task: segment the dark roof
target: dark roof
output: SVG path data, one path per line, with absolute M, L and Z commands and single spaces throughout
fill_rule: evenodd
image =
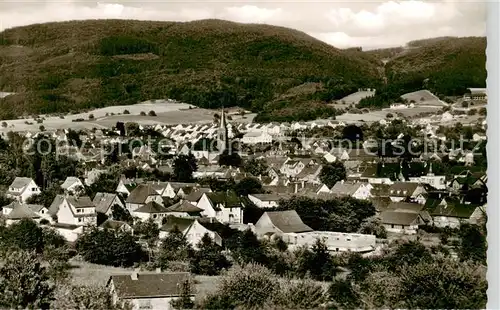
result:
M 186 212 L 190 213 L 195 212 L 201 212 L 204 210 L 202 209 L 197 207 L 187 201 L 183 200 L 184 201 L 179 201 L 179 202 L 167 208 L 167 212 Z
M 69 203 L 76 208 L 88 208 L 95 207 L 95 206 L 91 200 L 90 197 L 86 196 L 69 196 L 66 198 Z
M 392 201 L 389 197 L 385 196 L 387 197 L 372 197 L 369 199 L 372 203 L 377 211 L 380 212 L 385 211 L 392 202 Z
M 113 205 L 111 205 L 117 196 L 117 195 L 118 194 L 98 192 L 94 197 L 93 202 L 95 206 L 97 212 L 103 213 L 107 213 L 108 211 L 112 206 Z
M 205 193 L 209 200 L 213 203 L 215 208 L 219 204 L 227 208 L 234 207 L 239 207 L 241 206 L 241 202 L 238 196 L 234 192 L 230 191 L 231 192 L 213 192 Z
M 272 194 L 248 194 L 262 201 L 280 201 L 278 200 L 285 198 L 281 195 L 276 194 L 270 193 Z
M 386 184 L 372 184 L 373 189 L 372 187 L 371 194 L 374 196 L 387 196 L 389 195 L 389 191 L 390 185 Z
M 49 208 L 49 213 L 52 215 L 56 215 L 59 209 L 59 207 L 63 201 L 64 199 L 64 195 L 57 195 L 54 199 Z
M 151 184 L 140 184 L 133 190 L 132 190 L 126 200 L 127 203 L 142 204 L 144 204 L 147 198 L 148 197 L 154 195 L 160 195 L 149 185 Z
M 415 223 L 414 222 L 418 219 L 419 215 L 418 213 L 402 212 L 389 211 L 385 211 L 380 214 L 381 222 L 384 224 L 406 225 L 410 225 Z
M 176 226 L 178 227 L 181 232 L 183 231 L 192 225 L 195 220 L 196 219 L 172 216 L 168 216 L 167 215 L 165 224 L 162 226 L 160 230 L 164 231 L 169 232 Z
M 131 275 L 112 275 L 109 280 L 108 283 L 112 281 L 116 290 L 117 294 L 119 298 L 146 298 L 180 296 L 183 282 L 192 280 L 189 273 L 146 273 L 144 274 L 138 274 L 137 280 L 134 280 Z M 194 290 L 191 288 L 191 294 L 194 295 Z
M 9 187 L 9 188 L 11 187 L 17 189 L 23 188 L 27 186 L 33 180 L 32 178 L 24 177 L 16 177 Z
M 419 183 L 407 182 L 395 182 L 390 186 L 389 191 L 389 195 L 392 196 L 403 197 L 410 196 L 420 185 Z M 399 193 L 396 191 L 400 191 Z
M 449 203 L 446 205 L 438 205 L 433 208 L 430 208 L 427 210 L 431 216 L 442 216 L 462 218 L 469 218 L 478 207 L 478 205 L 471 204 Z
M 120 228 L 125 225 L 130 225 L 127 223 L 122 221 L 118 221 L 110 219 L 108 219 L 100 225 L 101 228 L 105 228 L 115 230 Z
M 292 233 L 309 232 L 314 230 L 303 223 L 301 219 L 295 210 L 289 210 L 287 211 L 281 211 L 265 212 L 271 221 L 273 225 L 280 229 L 284 233 Z
M 188 195 L 185 198 L 185 200 L 193 202 L 198 202 L 205 192 L 206 193 L 210 192 L 212 191 L 208 188 L 198 188 L 197 190 L 192 192 Z
M 417 213 L 421 211 L 424 207 L 424 205 L 416 203 L 400 202 L 393 202 L 388 206 L 388 210 L 400 212 L 408 212 Z
M 133 212 L 144 213 L 166 213 L 167 211 L 167 209 L 154 201 L 151 201 L 146 204 L 140 207 L 136 210 Z

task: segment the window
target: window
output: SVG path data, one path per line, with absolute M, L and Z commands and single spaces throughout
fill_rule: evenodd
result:
M 157 218 L 157 214 L 153 214 L 153 218 L 156 219 Z
M 77 213 L 81 213 L 81 209 L 76 209 Z
M 340 251 L 339 250 L 339 248 L 336 248 L 336 252 Z
M 152 305 L 151 300 L 143 300 L 139 299 L 138 301 L 139 309 L 152 309 Z
M 394 228 L 394 224 L 391 224 L 391 228 Z
M 34 191 L 37 191 L 37 188 L 34 187 L 30 190 Z
M 78 221 L 79 223 L 82 222 L 82 218 L 78 218 Z
M 347 241 L 351 241 L 351 239 L 349 238 L 347 238 Z

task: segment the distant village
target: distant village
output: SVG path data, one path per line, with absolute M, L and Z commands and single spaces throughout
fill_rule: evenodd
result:
M 73 243 L 94 227 L 132 233 L 138 222 L 154 222 L 158 227 L 160 240 L 165 239 L 176 226 L 195 249 L 204 236 L 208 235 L 217 245 L 225 247 L 225 235 L 215 223 L 243 232 L 249 230 L 261 240 L 281 239 L 291 248 L 312 247 L 318 239 L 322 239 L 330 253 L 358 252 L 363 255 L 373 255 L 383 250 L 388 239 L 404 239 L 430 227 L 458 229 L 464 223 L 478 224 L 486 219 L 487 172 L 476 163 L 486 160 L 474 147 L 486 140 L 486 121 L 470 125 L 469 147 L 448 144 L 452 138 L 444 130 L 442 124 L 458 117 L 449 112 L 408 120 L 395 116 L 388 117 L 373 124 L 351 123 L 338 120 L 321 120 L 306 122 L 255 124 L 231 122 L 227 113 L 222 109 L 212 124 L 145 125 L 117 123 L 114 128 L 79 131 L 77 136 L 82 146 L 71 145 L 71 130 L 25 132 L 17 133 L 28 140 L 47 136 L 59 145 L 58 152 L 79 163 L 81 175 L 69 175 L 55 185 L 58 192 L 49 204 L 32 203 L 34 197 L 40 195 L 49 187 L 26 175 L 17 175 L 5 188 L 5 197 L 12 202 L 2 206 L 2 220 L 7 227 L 27 218 L 59 233 L 66 241 Z M 299 210 L 283 207 L 284 202 L 294 199 L 335 200 L 350 198 L 372 204 L 376 213 L 369 217 L 387 233 L 378 236 L 374 232 L 311 228 L 310 218 L 302 218 Z M 408 129 L 418 135 L 413 137 L 436 143 L 436 147 L 411 157 L 377 153 L 377 131 L 389 129 L 394 137 L 393 146 L 406 136 Z M 179 156 L 192 157 L 197 163 L 190 180 L 162 179 L 153 175 L 176 176 L 176 160 Z M 111 169 L 134 170 L 149 176 L 118 174 L 113 190 L 94 189 L 92 197 L 84 189 L 100 183 L 102 176 L 110 173 Z M 205 181 L 238 183 L 252 178 L 262 187 L 241 196 L 229 189 L 216 188 Z M 110 148 L 144 138 L 152 133 L 163 145 L 144 144 L 131 148 L 128 155 L 108 153 Z M 343 170 L 345 174 L 328 173 L 326 167 Z M 115 215 L 128 213 L 132 221 L 125 221 Z M 249 208 L 259 215 L 249 220 L 247 212 Z M 468 100 L 485 100 L 484 96 L 475 98 L 473 93 Z M 233 162 L 228 150 L 236 154 L 237 160 Z M 111 278 L 115 286 L 124 279 Z M 452 125 L 460 132 L 466 125 Z M 356 147 L 345 147 L 347 139 Z M 131 294 L 128 299 L 140 298 Z M 7 133 L 2 139 L 9 140 Z M 159 154 L 158 147 L 165 151 Z

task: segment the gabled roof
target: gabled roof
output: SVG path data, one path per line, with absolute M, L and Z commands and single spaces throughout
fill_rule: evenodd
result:
M 447 205 L 437 205 L 434 207 L 429 207 L 427 210 L 431 216 L 443 216 L 460 218 L 464 218 L 468 219 L 474 212 L 479 206 L 474 204 L 462 204 L 458 202 L 454 203 L 452 202 L 448 202 Z
M 301 219 L 295 210 L 290 210 L 286 211 L 280 211 L 264 212 L 269 218 L 273 225 L 284 233 L 294 233 L 309 232 L 314 230 L 303 223 Z
M 401 212 L 389 211 L 385 211 L 380 214 L 381 221 L 384 225 L 385 224 L 404 225 L 407 226 L 414 224 L 417 220 L 419 216 L 419 213 Z
M 270 193 L 272 194 L 249 194 L 249 196 L 252 196 L 260 200 L 261 201 L 280 201 L 278 200 L 285 198 L 281 195 L 276 194 Z
M 339 181 L 330 189 L 331 194 L 339 196 L 352 196 L 362 185 L 362 183 L 349 183 L 345 182 Z
M 412 195 L 415 190 L 420 186 L 422 186 L 418 183 L 410 182 L 395 182 L 390 186 L 389 190 L 389 194 L 390 196 L 401 197 L 406 197 Z
M 84 184 L 76 177 L 67 177 L 65 181 L 61 184 L 61 187 L 62 189 L 66 189 L 70 187 L 71 186 L 76 183 L 79 183 Z
M 96 211 L 97 212 L 103 213 L 107 213 L 108 211 L 112 206 L 113 201 L 114 201 L 117 196 L 117 194 L 111 193 L 107 193 L 99 192 L 98 194 L 97 192 L 93 200 L 93 204 L 95 205 Z
M 190 281 L 191 277 L 189 273 L 150 273 L 146 274 L 138 274 L 137 280 L 132 279 L 131 275 L 112 275 L 107 283 L 113 282 L 118 297 L 124 299 L 147 298 L 156 298 L 180 296 L 180 287 L 184 281 Z M 194 295 L 194 291 L 192 290 L 190 295 Z
M 21 219 L 37 219 L 41 217 L 33 211 L 28 205 L 19 203 L 15 201 L 12 205 L 13 209 L 12 210 L 6 217 L 8 219 L 16 220 Z
M 191 218 L 187 218 L 172 216 L 168 216 L 167 215 L 165 224 L 159 229 L 163 231 L 170 232 L 176 226 L 178 227 L 181 232 L 183 232 L 188 228 L 194 223 L 195 219 Z
M 87 208 L 96 207 L 88 196 L 70 196 L 66 197 L 66 199 L 73 207 L 78 208 Z
M 110 219 L 108 219 L 99 226 L 99 227 L 109 229 L 115 230 L 119 229 L 125 225 L 130 225 L 127 223 L 122 221 L 118 221 Z
M 151 214 L 156 213 L 166 213 L 167 211 L 167 209 L 159 204 L 153 201 L 151 201 L 146 204 L 140 207 L 136 210 L 133 212 L 142 213 L 147 213 Z
M 167 212 L 185 212 L 190 213 L 201 212 L 204 210 L 197 207 L 185 200 L 183 200 L 167 208 Z
M 24 177 L 16 177 L 9 187 L 10 188 L 21 189 L 27 186 L 33 180 L 32 178 Z
M 127 203 L 142 204 L 144 204 L 146 200 L 149 196 L 155 196 L 159 195 L 150 184 L 140 184 L 133 190 L 132 190 L 126 200 Z
M 234 192 L 230 191 L 231 192 L 213 192 L 205 193 L 205 194 L 212 204 L 216 207 L 220 205 L 227 208 L 236 207 L 241 207 L 241 202 L 238 196 Z
M 204 193 L 208 193 L 211 192 L 211 189 L 207 188 L 198 188 L 198 189 L 192 192 L 185 197 L 185 200 L 193 202 L 198 202 L 203 195 Z

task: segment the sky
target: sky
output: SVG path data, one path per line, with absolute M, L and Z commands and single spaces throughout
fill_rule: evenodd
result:
M 444 36 L 486 36 L 486 2 L 470 0 L 394 1 L 365 0 L 337 1 L 318 0 L 314 1 L 299 0 L 289 1 L 255 1 L 251 2 L 234 0 L 220 1 L 203 0 L 191 1 L 146 0 L 139 1 L 116 0 L 109 2 L 96 2 L 85 0 L 31 0 L 1 0 L 0 5 L 0 30 L 12 27 L 46 22 L 88 19 L 127 19 L 173 21 L 187 21 L 214 18 L 246 23 L 262 23 L 293 28 L 304 32 L 338 48 L 361 47 L 365 50 L 379 48 L 401 46 L 412 40 Z

